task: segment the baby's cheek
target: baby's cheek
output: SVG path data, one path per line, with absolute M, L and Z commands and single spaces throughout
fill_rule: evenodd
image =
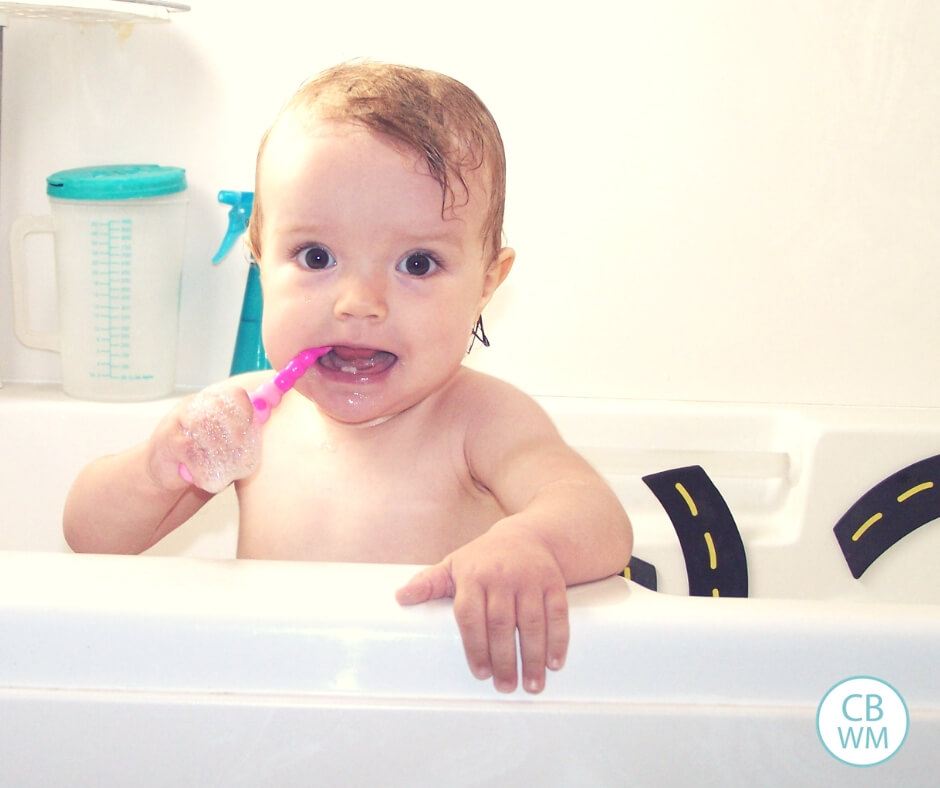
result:
M 257 467 L 260 457 L 260 424 L 254 419 L 250 401 L 230 386 L 223 385 L 204 390 L 191 399 L 183 416 L 184 433 L 188 439 L 186 464 L 197 486 L 211 493 L 218 493 L 233 481 L 250 475 Z

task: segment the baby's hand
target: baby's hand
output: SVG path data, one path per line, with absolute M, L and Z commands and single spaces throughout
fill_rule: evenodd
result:
M 230 383 L 223 383 L 206 389 L 182 401 L 159 425 L 152 438 L 154 475 L 173 483 L 173 474 L 180 475 L 180 463 L 186 468 L 194 485 L 210 493 L 218 493 L 233 481 L 250 475 L 259 463 L 261 425 L 254 417 L 254 411 L 248 395 L 242 388 Z
M 523 685 L 527 692 L 538 693 L 545 687 L 546 667 L 556 670 L 563 666 L 567 651 L 569 632 L 566 586 L 562 571 L 550 550 L 536 537 L 494 529 L 445 557 L 441 563 L 423 570 L 398 591 L 396 597 L 400 604 L 409 605 L 447 596 L 454 597 L 454 612 L 462 637 L 467 660 L 473 674 L 480 679 L 493 678 L 496 690 L 511 693 L 517 686 L 516 630 L 519 634 Z

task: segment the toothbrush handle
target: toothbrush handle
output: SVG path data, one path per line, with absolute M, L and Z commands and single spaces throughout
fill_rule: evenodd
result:
M 290 360 L 286 366 L 275 375 L 273 379 L 261 385 L 253 392 L 249 396 L 259 424 L 264 424 L 270 416 L 272 411 L 280 402 L 284 394 L 292 388 L 296 383 L 319 358 L 330 351 L 331 347 L 307 348 Z M 188 483 L 193 483 L 193 476 L 185 464 L 180 462 L 179 469 L 179 474 Z
M 284 394 L 292 388 L 295 384 L 317 360 L 332 348 L 326 347 L 319 347 L 304 350 L 292 359 L 283 369 L 276 373 L 273 379 L 259 386 L 250 396 L 257 418 L 263 425 L 270 416 L 271 410 L 279 404 Z

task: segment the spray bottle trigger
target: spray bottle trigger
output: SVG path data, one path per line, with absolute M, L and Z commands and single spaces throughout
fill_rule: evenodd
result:
M 217 252 L 212 259 L 212 264 L 218 264 L 229 252 L 237 240 L 247 229 L 253 205 L 253 192 L 243 192 L 223 190 L 218 193 L 218 202 L 232 206 L 229 212 L 229 223 L 227 231 Z

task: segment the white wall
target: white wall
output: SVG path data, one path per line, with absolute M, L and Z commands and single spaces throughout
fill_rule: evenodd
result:
M 190 0 L 193 10 L 164 25 L 141 25 L 131 30 L 14 19 L 4 38 L 0 233 L 5 238 L 14 215 L 45 212 L 44 176 L 61 168 L 140 159 L 187 167 L 192 199 L 181 315 L 180 383 L 202 384 L 227 374 L 245 274 L 239 256 L 214 269 L 209 262 L 225 228 L 225 210 L 214 201 L 219 188 L 252 189 L 256 141 L 280 105 L 303 78 L 339 60 L 359 56 L 412 63 L 447 72 L 478 90 L 502 126 L 509 160 L 508 238 L 519 253 L 516 268 L 486 315 L 493 348 L 475 350 L 471 362 L 535 393 L 642 398 L 920 405 L 940 406 L 940 259 L 940 3 L 914 0 L 586 1 L 566 6 L 486 0 L 456 4 L 414 0 L 346 3 L 226 0 Z M 0 373 L 7 379 L 57 379 L 58 357 L 24 348 L 13 338 L 8 256 L 4 245 L 0 260 Z

